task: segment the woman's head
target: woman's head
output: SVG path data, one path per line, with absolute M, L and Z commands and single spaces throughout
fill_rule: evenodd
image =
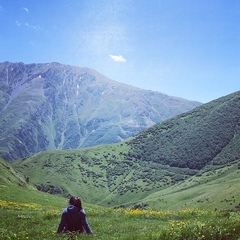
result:
M 81 199 L 77 197 L 75 198 L 75 202 L 74 206 L 78 207 L 80 211 L 81 209 L 82 211 L 82 206 Z
M 75 205 L 76 198 L 73 196 L 71 196 L 69 200 L 69 204 L 71 205 Z

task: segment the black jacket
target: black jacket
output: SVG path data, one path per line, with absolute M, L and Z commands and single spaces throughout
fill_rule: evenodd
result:
M 86 216 L 84 209 L 83 209 L 79 211 L 79 208 L 76 207 L 72 205 L 70 205 L 63 211 L 61 221 L 58 228 L 57 233 L 61 233 L 62 231 L 66 232 L 68 231 L 72 232 L 73 231 L 77 231 L 81 233 L 85 231 L 90 234 L 92 234 L 93 233 L 87 221 Z

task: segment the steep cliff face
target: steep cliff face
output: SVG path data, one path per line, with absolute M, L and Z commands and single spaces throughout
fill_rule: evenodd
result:
M 0 64 L 0 156 L 9 161 L 19 159 L 40 151 L 58 149 L 81 148 L 101 144 L 118 142 L 136 134 L 144 129 L 171 117 L 194 108 L 201 103 L 174 97 L 170 97 L 164 94 L 157 92 L 144 90 L 134 87 L 116 82 L 109 79 L 92 69 L 62 65 L 57 63 L 43 64 L 29 64 L 4 62 Z

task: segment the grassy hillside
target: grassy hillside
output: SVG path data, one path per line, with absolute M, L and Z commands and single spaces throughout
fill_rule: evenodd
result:
M 156 211 L 149 209 L 145 210 L 135 209 L 111 209 L 83 203 L 84 208 L 87 213 L 87 219 L 94 233 L 91 237 L 85 234 L 79 235 L 73 234 L 55 234 L 60 220 L 62 209 L 66 207 L 67 203 L 67 199 L 10 184 L 6 185 L 0 185 L 0 212 L 1 216 L 0 239 L 4 240 L 11 239 L 17 239 L 21 240 L 32 239 L 36 240 L 41 239 L 49 240 L 60 239 L 107 239 L 132 240 L 136 239 L 147 240 L 151 239 L 155 240 L 159 239 L 163 240 L 206 239 L 220 239 L 237 240 L 240 233 L 240 212 L 212 211 L 197 209 L 186 208 L 178 211 Z
M 131 155 L 140 161 L 159 163 L 181 168 L 201 169 L 207 165 L 222 165 L 240 159 L 239 142 L 240 144 L 240 91 L 226 96 L 201 106 L 187 113 L 179 115 L 176 117 L 147 129 L 136 136 L 128 143 L 131 147 Z
M 13 163 L 14 168 L 23 174 L 40 190 L 64 196 L 81 194 L 85 201 L 111 207 L 122 206 L 133 206 L 143 201 L 148 201 L 142 205 L 148 205 L 158 208 L 167 206 L 160 201 L 155 202 L 150 199 L 155 194 L 166 195 L 165 203 L 169 203 L 166 192 L 175 193 L 180 186 L 198 187 L 191 184 L 202 178 L 197 177 L 204 171 L 208 182 L 221 177 L 218 173 L 220 168 L 224 171 L 232 164 L 238 172 L 236 165 L 240 158 L 239 145 L 240 139 L 240 91 L 232 94 L 203 105 L 191 111 L 152 127 L 123 143 L 108 145 L 102 145 L 90 148 L 60 151 L 50 151 L 40 153 Z M 184 204 L 190 204 L 191 195 L 196 195 L 193 191 L 204 191 L 196 188 L 189 191 Z M 201 202 L 205 195 L 200 195 L 192 203 Z M 216 204 L 217 195 L 212 192 L 213 204 Z M 216 185 L 206 186 L 206 192 Z M 229 199 L 222 194 L 220 200 Z M 227 191 L 227 186 L 218 185 Z M 234 209 L 236 201 L 232 206 L 225 205 Z M 221 209 L 225 204 L 218 204 Z M 238 178 L 239 174 L 235 173 L 234 177 Z
M 186 207 L 201 207 L 212 210 L 216 209 L 225 209 L 236 210 L 240 203 L 240 195 L 237 190 L 240 188 L 240 172 L 239 161 L 222 167 L 216 166 L 206 167 L 192 176 L 188 175 L 181 175 L 180 172 L 188 169 L 178 169 L 169 167 L 168 169 L 159 169 L 158 174 L 168 173 L 168 182 L 158 182 L 160 188 L 154 188 L 154 182 L 151 186 L 145 181 L 149 176 L 147 171 L 139 165 L 135 164 L 131 169 L 123 168 L 121 159 L 113 165 L 106 157 L 105 164 L 98 165 L 91 161 L 85 163 L 80 165 L 78 160 L 74 160 L 81 158 L 80 152 L 87 158 L 86 152 L 81 151 L 77 153 L 73 151 L 51 152 L 39 154 L 31 159 L 23 160 L 25 165 L 20 164 L 17 169 L 21 170 L 21 166 L 30 179 L 31 182 L 37 185 L 38 189 L 48 192 L 67 196 L 68 194 L 81 195 L 85 201 L 113 207 L 119 206 L 143 208 L 148 207 L 155 209 L 170 210 L 182 209 Z M 53 160 L 57 155 L 56 165 L 48 166 L 50 157 Z M 94 150 L 99 154 L 101 147 L 95 147 Z M 113 146 L 109 146 L 109 150 L 113 150 Z M 90 154 L 95 154 L 92 148 Z M 150 176 L 153 178 L 158 176 L 155 171 L 156 176 Z M 69 156 L 73 156 L 72 160 Z
M 27 183 L 27 179 L 23 175 L 18 172 L 16 172 L 13 168 L 11 164 L 0 158 L 0 184 L 12 184 L 22 186 L 32 187 Z
M 164 190 L 156 192 L 151 194 L 141 201 L 142 202 L 137 205 L 141 206 L 146 204 L 152 208 L 156 208 L 166 210 L 182 209 L 187 207 L 192 208 L 197 207 L 203 209 L 207 209 L 211 210 L 218 209 L 226 209 L 235 211 L 240 209 L 240 194 L 238 189 L 240 188 L 240 169 L 238 161 L 236 163 L 230 164 L 227 166 L 218 168 L 214 170 L 204 169 L 206 170 L 201 171 L 196 175 L 186 180 L 172 186 Z
M 206 239 L 222 239 L 235 240 L 239 239 L 240 231 L 239 190 L 239 179 L 240 167 L 238 161 L 223 168 L 217 168 L 210 170 L 205 168 L 196 175 L 184 181 L 159 192 L 151 194 L 130 208 L 107 208 L 87 203 L 83 200 L 83 206 L 87 213 L 87 219 L 94 233 L 92 236 L 71 234 L 56 234 L 62 211 L 67 205 L 68 199 L 41 192 L 23 185 L 19 186 L 19 178 L 20 174 L 13 170 L 10 164 L 1 159 L 0 169 L 1 173 L 0 192 L 0 213 L 1 217 L 0 240 L 17 239 L 21 240 L 32 239 L 36 240 L 39 239 L 51 240 L 58 239 L 118 239 L 126 240 L 130 239 L 155 240 L 159 239 L 163 240 Z M 82 197 L 83 191 L 79 191 L 76 195 Z M 236 211 L 223 210 L 232 208 Z M 12 176 L 12 181 L 6 181 L 5 178 L 10 180 Z M 158 208 L 158 210 L 152 210 L 152 208 Z M 48 172 L 48 176 L 52 173 Z M 234 208 L 235 204 L 238 208 Z
M 20 160 L 13 163 L 14 168 L 29 177 L 31 183 L 36 185 L 39 190 L 45 191 L 51 193 L 64 195 L 73 194 L 81 194 L 84 200 L 89 202 L 101 204 L 107 206 L 118 206 L 130 200 L 134 203 L 139 200 L 158 190 L 164 189 L 176 183 L 197 173 L 197 170 L 181 169 L 165 165 L 135 161 L 128 156 L 129 146 L 126 144 L 115 144 L 113 145 L 104 145 L 86 149 L 58 151 L 52 151 L 40 153 L 32 156 L 26 159 Z

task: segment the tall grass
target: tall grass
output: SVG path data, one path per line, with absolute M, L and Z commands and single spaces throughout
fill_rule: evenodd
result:
M 149 209 L 145 210 L 135 209 L 112 209 L 89 205 L 86 204 L 85 210 L 86 210 L 89 223 L 94 232 L 93 235 L 79 234 L 55 234 L 61 217 L 62 207 L 53 205 L 49 201 L 49 206 L 33 203 L 24 203 L 15 201 L 1 200 L 0 205 L 1 224 L 0 225 L 0 239 L 19 239 L 23 240 L 32 239 L 47 239 L 100 239 L 104 240 L 111 239 L 141 239 L 145 240 L 154 239 L 168 239 L 173 240 L 194 239 L 222 239 L 235 240 L 239 239 L 240 233 L 240 216 L 239 212 L 211 211 L 207 211 L 199 209 L 188 209 L 176 211 L 156 211 Z

